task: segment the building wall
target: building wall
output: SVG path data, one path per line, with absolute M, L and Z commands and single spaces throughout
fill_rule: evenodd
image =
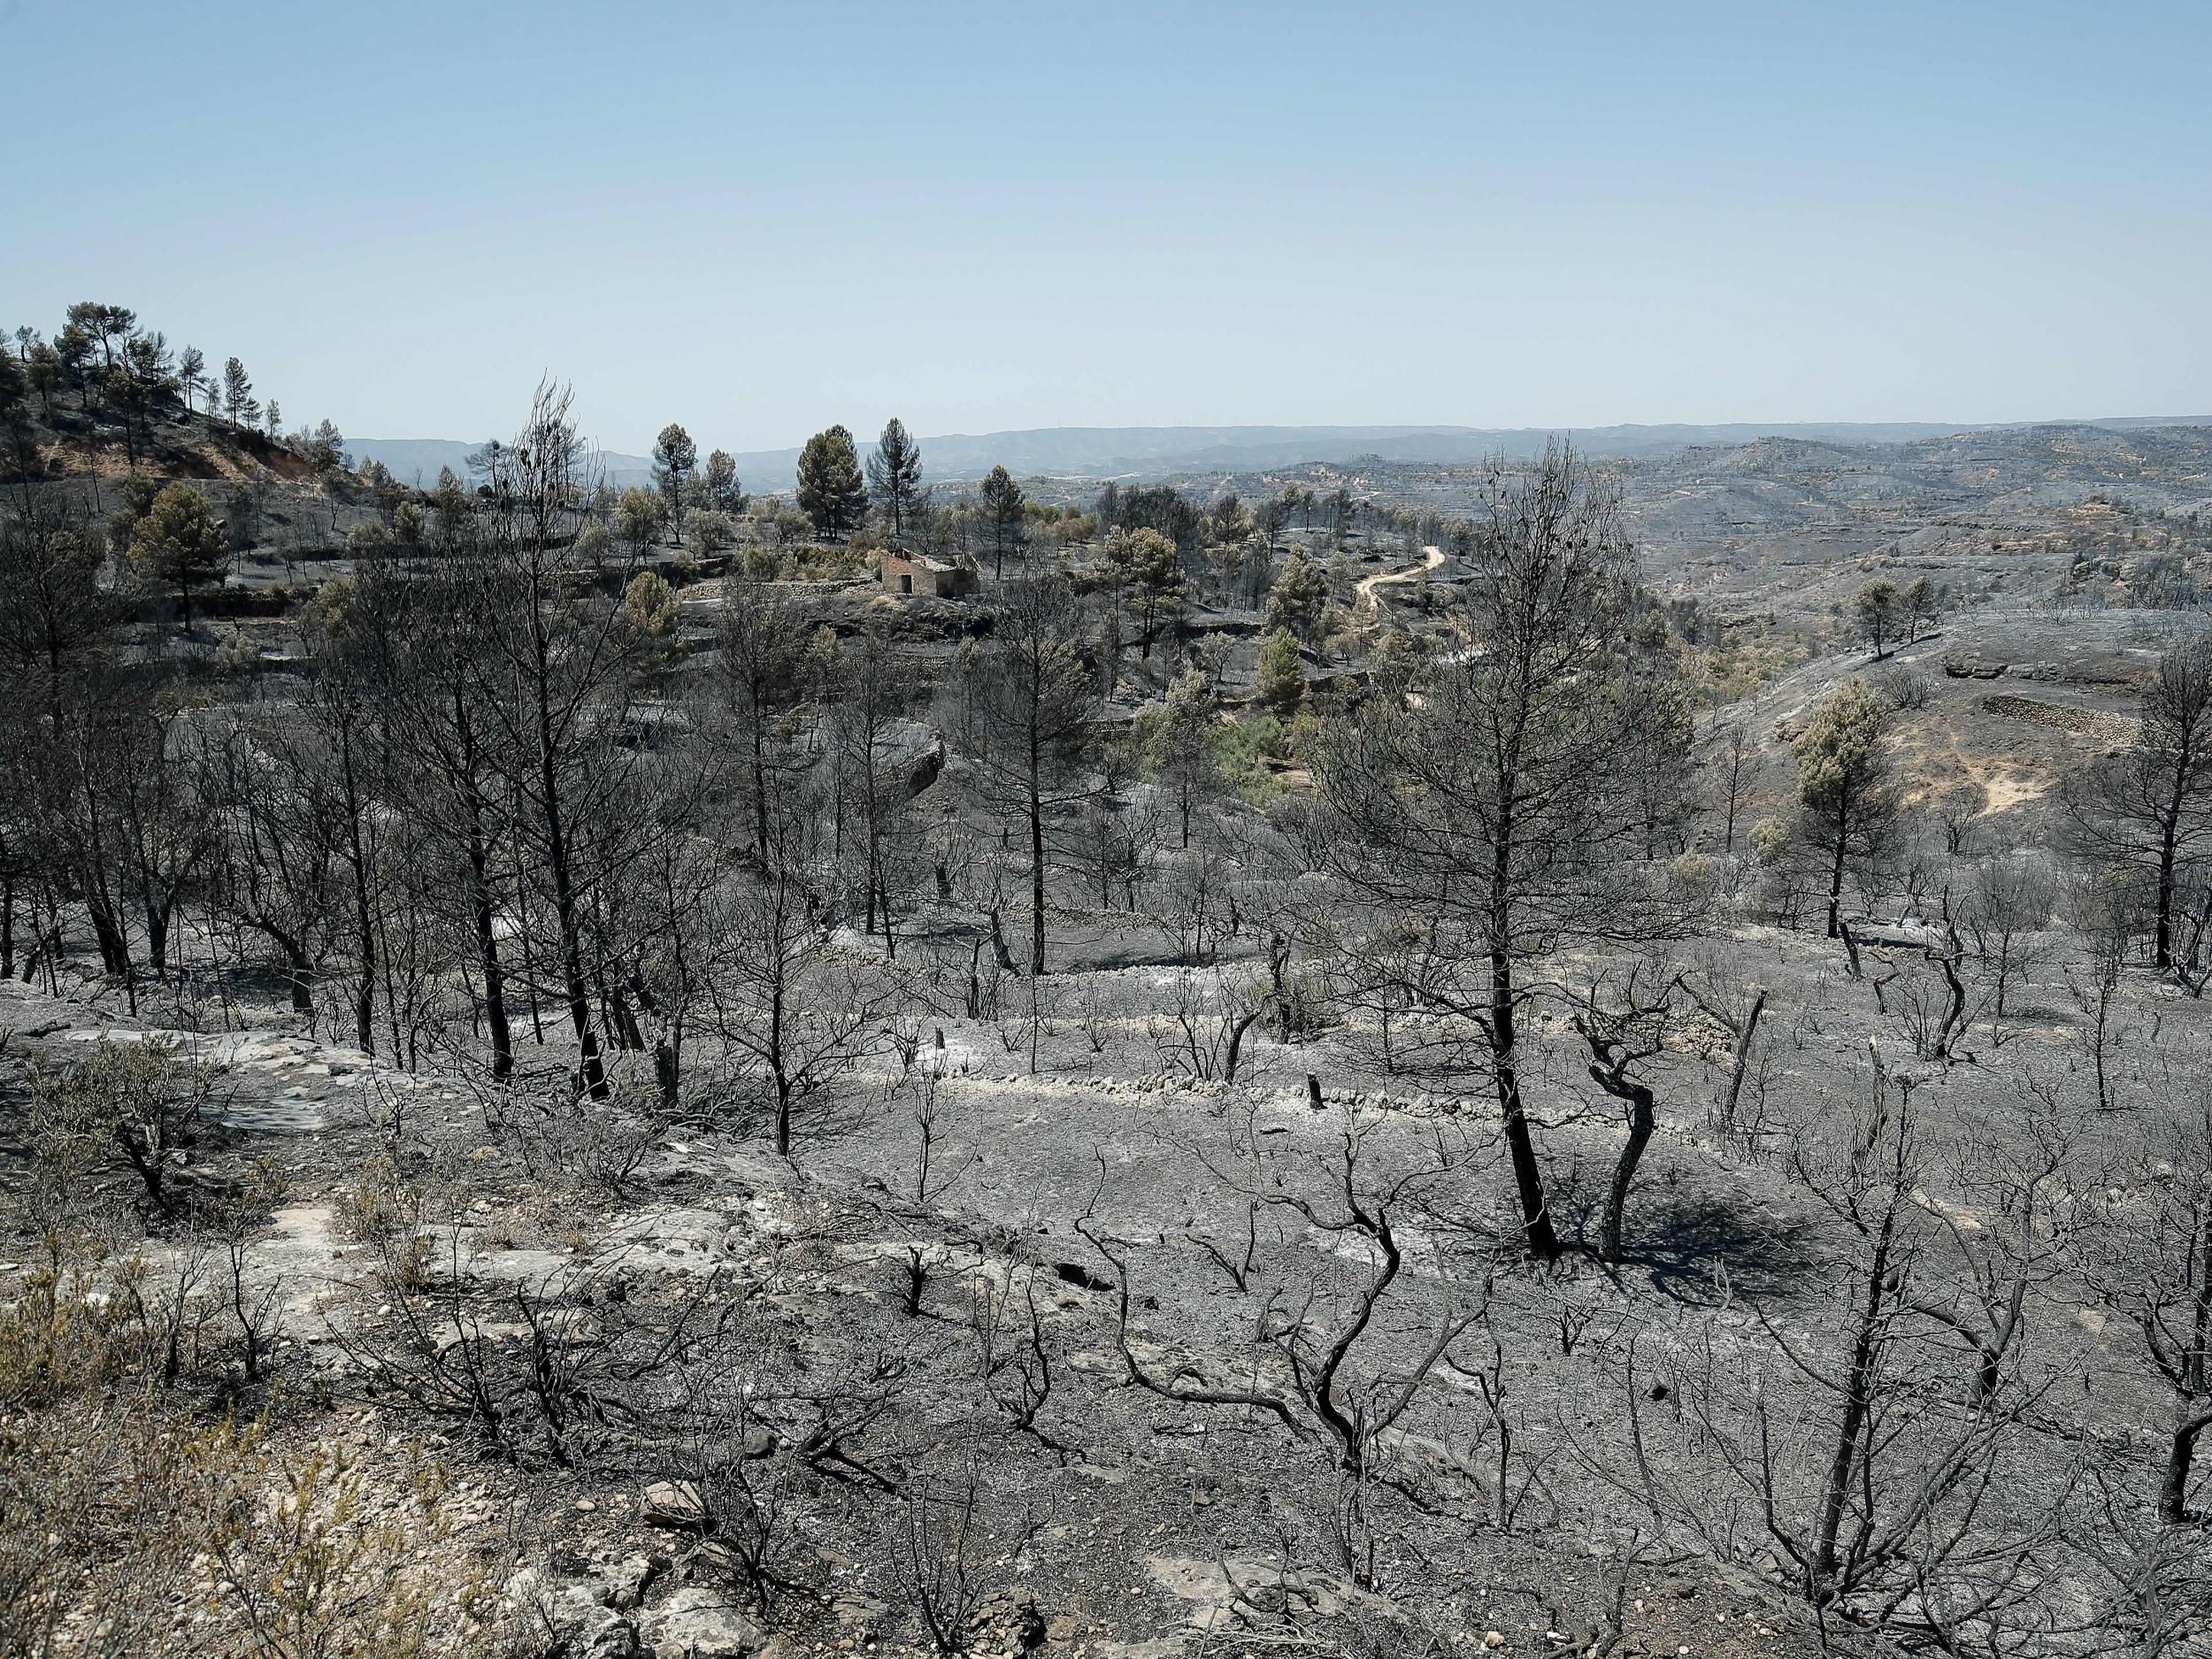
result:
M 914 595 L 956 597 L 975 591 L 976 582 L 973 573 L 958 566 L 943 570 L 933 570 L 912 559 L 887 553 L 883 559 L 881 586 L 885 592 L 896 595 Z

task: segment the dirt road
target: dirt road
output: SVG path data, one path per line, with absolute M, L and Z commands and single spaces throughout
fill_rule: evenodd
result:
M 1426 545 L 1422 549 L 1423 559 L 1420 564 L 1369 576 L 1356 584 L 1356 590 L 1360 604 L 1375 609 L 1379 603 L 1375 590 L 1384 585 L 1406 582 L 1428 571 L 1433 570 L 1443 563 L 1444 556 L 1440 548 L 1434 545 Z

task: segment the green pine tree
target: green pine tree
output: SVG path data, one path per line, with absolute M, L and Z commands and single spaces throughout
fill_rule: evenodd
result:
M 1108 535 L 1102 561 L 1106 578 L 1137 610 L 1141 625 L 1141 655 L 1149 659 L 1160 612 L 1178 604 L 1187 589 L 1176 545 L 1162 533 L 1144 527 L 1133 531 L 1117 528 Z
M 797 468 L 797 500 L 818 534 L 831 537 L 849 535 L 864 521 L 867 496 L 866 488 L 851 434 L 841 424 L 810 438 L 803 448 Z
M 899 419 L 894 417 L 884 426 L 875 451 L 868 460 L 866 471 L 872 490 L 889 526 L 894 545 L 902 539 L 919 504 L 921 463 L 919 448 Z
M 1310 645 L 1318 644 L 1330 594 L 1328 575 L 1302 548 L 1295 549 L 1283 566 L 1270 597 L 1268 620 L 1271 629 L 1292 634 L 1301 642 Z
M 1298 640 L 1287 628 L 1279 628 L 1263 641 L 1259 659 L 1255 689 L 1262 704 L 1280 718 L 1288 719 L 1299 711 L 1306 690 Z
M 195 585 L 219 580 L 228 560 L 228 545 L 225 529 L 204 495 L 186 483 L 173 483 L 162 489 L 133 532 L 130 546 L 131 561 L 145 577 L 178 589 L 183 627 L 190 631 L 190 591 Z
M 1025 493 L 1003 465 L 996 465 L 981 486 L 981 498 L 993 541 L 995 579 L 1002 579 L 1004 557 L 1010 548 L 1018 549 L 1024 542 Z
M 672 422 L 659 433 L 653 450 L 654 475 L 657 486 L 669 501 L 669 522 L 680 526 L 685 507 L 684 490 L 695 468 L 697 460 L 696 444 L 682 426 Z
M 1793 746 L 1798 764 L 1800 799 L 1809 842 L 1828 856 L 1827 937 L 1839 938 L 1842 885 L 1847 856 L 1875 852 L 1894 814 L 1895 805 L 1887 787 L 1888 772 L 1883 744 L 1889 721 L 1887 707 L 1858 680 L 1852 680 L 1820 705 Z

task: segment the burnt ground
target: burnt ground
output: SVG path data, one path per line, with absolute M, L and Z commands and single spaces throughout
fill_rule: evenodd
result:
M 1777 1358 L 1774 1330 L 1826 1342 L 1849 1244 L 1786 1166 L 1786 1131 L 1847 1110 L 1867 1084 L 1866 1030 L 1909 1072 L 1909 1049 L 1826 941 L 1746 921 L 1713 949 L 1716 975 L 1770 987 L 1770 1035 L 1736 1131 L 1711 1123 L 1725 1046 L 1686 1038 L 1658 1063 L 1662 1125 L 1631 1205 L 1628 1260 L 1602 1267 L 1586 1245 L 1620 1131 L 1617 1110 L 1586 1083 L 1563 1019 L 1540 1023 L 1535 1091 L 1557 1213 L 1582 1246 L 1550 1270 L 1518 1259 L 1493 1106 L 1464 1085 L 1378 1073 L 1356 1028 L 1286 1043 L 1260 1028 L 1235 1083 L 1195 1077 L 1171 1017 L 1257 971 L 1249 938 L 1194 969 L 1120 912 L 1064 913 L 1033 1065 L 1025 1017 L 970 1022 L 925 1010 L 876 1051 L 806 1110 L 793 1157 L 778 1159 L 743 1116 L 641 1128 L 621 1156 L 551 1114 L 533 1136 L 491 1120 L 465 1068 L 404 1076 L 300 1032 L 273 1007 L 234 1006 L 250 1032 L 176 1037 L 223 1071 L 222 1099 L 187 1165 L 212 1191 L 263 1159 L 282 1169 L 284 1191 L 250 1233 L 252 1270 L 281 1300 L 290 1433 L 341 1436 L 386 1459 L 426 1434 L 456 1473 L 464 1543 L 506 1587 L 509 1617 L 606 1650 L 922 1649 L 908 1553 L 964 1563 L 993 1645 L 1097 1655 L 1445 1651 L 1795 1654 L 1858 1638 L 1832 1616 L 1824 1635 L 1734 1487 L 1698 1445 L 1717 1371 L 1758 1393 L 1777 1422 L 1815 1429 L 1832 1402 Z M 681 1435 L 588 1433 L 558 1457 L 526 1436 L 503 1447 L 410 1379 L 410 1333 L 432 1325 L 493 1356 L 528 1347 L 517 1293 L 569 1318 L 704 1319 L 716 1339 L 633 1386 L 672 1413 L 743 1379 L 761 1388 L 781 1588 L 742 1612 L 726 1560 L 657 1483 L 688 1478 Z M 2027 1366 L 2039 1402 L 2012 1442 L 1996 1527 L 2026 1531 L 2077 1474 L 2080 1419 L 2119 1463 L 2147 1469 L 2160 1405 L 2123 1330 L 2061 1274 L 2040 1286 Z M 1389 1189 L 1404 1266 L 1349 1355 L 1342 1398 L 1379 1401 L 1422 1359 L 1442 1318 L 1464 1329 L 1356 1476 L 1317 1413 L 1176 1399 L 1194 1390 L 1297 1393 L 1252 1333 L 1296 1309 L 1318 1338 L 1341 1332 L 1382 1258 L 1372 1239 L 1335 1230 L 1348 1143 L 1363 1196 Z M 1918 1068 L 1916 1097 L 1947 1148 L 2008 1131 L 2024 1079 L 2078 1079 L 2085 1027 L 2078 964 L 2052 940 L 1999 1027 L 1978 1026 L 1970 1064 Z M 142 1016 L 8 987 L 12 1063 L 173 1030 L 150 995 Z M 416 1197 L 425 1270 L 407 1286 L 346 1218 L 366 1168 L 385 1158 Z M 2132 987 L 2116 1064 L 2147 1091 L 2169 1054 L 2200 1051 L 2201 1008 L 2151 985 Z M 843 1414 L 833 1456 L 799 1457 L 806 1423 Z M 918 1104 L 935 1109 L 930 1179 L 917 1196 Z M 1156 1386 L 1135 1386 L 1118 1337 L 1125 1284 L 1129 1350 Z M 524 1049 L 557 1094 L 559 1049 Z M 139 1248 L 157 1258 L 181 1240 L 157 1226 Z M 1965 1271 L 1929 1245 L 1936 1284 Z
M 1925 1158 L 1909 1230 L 1926 1299 L 1963 1317 L 2011 1243 L 1989 1171 L 2032 1164 L 2042 1133 L 2066 1139 L 2066 1202 L 2087 1209 L 2139 1131 L 2193 1101 L 2209 1043 L 2202 1003 L 2131 971 L 2106 1009 L 2099 1103 L 2097 969 L 2075 934 L 2035 929 L 2001 1018 L 1979 964 L 1971 1022 L 1947 1064 L 1915 1054 L 1931 895 L 1890 867 L 1855 898 L 1864 959 L 1814 935 L 1802 869 L 1723 860 L 1710 937 L 1669 949 L 1715 996 L 1764 987 L 1770 1002 L 1733 1123 L 1716 1122 L 1734 1046 L 1712 1023 L 1680 1022 L 1648 1069 L 1660 1120 L 1629 1205 L 1625 1260 L 1595 1260 L 1596 1216 L 1624 1129 L 1556 1000 L 1532 1020 L 1530 1091 L 1566 1256 L 1548 1268 L 1522 1258 L 1494 1108 L 1479 1077 L 1385 1069 L 1371 1020 L 1325 1018 L 1292 1041 L 1259 1021 L 1233 1084 L 1217 1077 L 1220 1019 L 1263 969 L 1256 929 L 1185 964 L 1166 880 L 1148 881 L 1134 917 L 1069 875 L 1054 894 L 1052 973 L 995 984 L 995 1018 L 956 1017 L 974 917 L 925 911 L 894 965 L 848 933 L 836 950 L 902 995 L 864 1058 L 803 1106 L 792 1156 L 773 1155 L 754 1097 L 710 1087 L 672 1121 L 648 1110 L 640 1076 L 611 1110 L 567 1106 L 569 1056 L 549 1022 L 511 1095 L 489 1089 L 465 1032 L 407 1073 L 334 1041 L 335 1007 L 301 1021 L 266 982 L 142 987 L 137 1011 L 77 961 L 49 987 L 0 987 L 0 1176 L 8 1185 L 4 1281 L 29 1283 L 48 1225 L 78 1226 L 170 1284 L 227 1225 L 280 1333 L 267 1377 L 246 1378 L 215 1336 L 192 1409 L 262 1412 L 285 1444 L 349 1447 L 391 1513 L 427 1457 L 445 1471 L 451 1530 L 419 1541 L 426 1564 L 489 1582 L 503 1647 L 546 1655 L 928 1651 L 924 1609 L 964 1608 L 975 1650 L 1136 1656 L 1448 1652 L 1793 1655 L 1933 1641 L 1926 1592 L 1883 1581 L 1845 1610 L 1815 1615 L 1765 1514 L 1755 1446 L 1768 1461 L 1780 1530 L 1801 1535 L 1825 1441 L 1859 1242 L 1794 1166 L 1794 1148 L 1855 1121 L 1884 1074 L 1918 1112 Z M 1709 719 L 1703 792 L 1726 726 L 1751 741 L 1738 832 L 1790 807 L 1794 732 L 1842 680 L 1920 681 L 1896 716 L 1897 770 L 1913 804 L 1965 821 L 1969 859 L 2048 848 L 2061 778 L 2125 735 L 2142 679 L 2196 612 L 2109 608 L 2194 578 L 2204 477 L 2195 449 L 2101 500 L 2135 452 L 2093 456 L 2044 486 L 1998 476 L 1978 493 L 1819 454 L 1701 456 L 1642 469 L 1631 502 L 1663 587 L 1726 613 L 1778 615 L 1805 658 Z M 2163 1535 L 2148 1518 L 2168 1408 L 2133 1333 L 2065 1250 L 2035 1248 L 2024 1337 L 2008 1352 L 2002 1424 L 1973 1408 L 1968 1348 L 1929 1326 L 1900 1355 L 1883 1512 L 1966 1440 L 2002 1430 L 1978 1484 L 1947 1487 L 1927 1525 L 1971 1517 L 1989 1554 L 1961 1569 L 2007 1622 L 1977 1653 L 2147 1651 L 2128 1576 Z M 133 1041 L 173 1041 L 221 1077 L 181 1166 L 187 1217 L 149 1216 L 128 1172 L 110 1171 L 54 1211 L 26 1155 L 27 1070 Z M 1351 1328 L 1384 1253 L 1346 1217 L 1345 1150 L 1357 1150 L 1350 1195 L 1387 1207 L 1402 1262 L 1325 1396 L 1344 1409 L 1397 1412 L 1355 1463 L 1299 1377 Z M 1926 568 L 1981 602 L 1875 663 L 1839 617 L 1864 579 Z M 275 491 L 276 534 L 235 571 L 248 595 L 343 573 L 331 541 L 374 509 Z M 295 625 L 275 605 L 218 626 L 275 697 Z M 2164 1584 L 2185 1637 L 2207 1627 L 2202 1530 L 2186 1528 Z M 1451 478 L 1389 478 L 1373 493 L 1431 506 L 1464 504 Z M 916 606 L 910 628 L 949 652 L 972 617 Z M 1356 537 L 1347 574 L 1398 570 L 1402 549 Z M 1419 618 L 1427 582 L 1386 588 L 1381 612 Z M 534 1375 L 577 1409 L 557 1427 L 530 1395 Z M 494 1423 L 456 1394 L 476 1379 L 504 1402 Z M 1230 688 L 1248 679 L 1255 624 L 1241 619 Z M 1617 963 L 1548 964 L 1563 987 Z M 1130 675 L 1156 690 L 1171 650 Z M 2027 1234 L 2062 1242 L 2064 1208 Z

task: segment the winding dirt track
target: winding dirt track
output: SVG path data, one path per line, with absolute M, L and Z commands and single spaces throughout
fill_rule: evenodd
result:
M 1409 581 L 1442 564 L 1445 557 L 1437 545 L 1425 545 L 1422 549 L 1423 558 L 1421 563 L 1394 571 L 1377 573 L 1362 580 L 1355 588 L 1359 603 L 1371 609 L 1379 605 L 1375 590 L 1381 586 Z

